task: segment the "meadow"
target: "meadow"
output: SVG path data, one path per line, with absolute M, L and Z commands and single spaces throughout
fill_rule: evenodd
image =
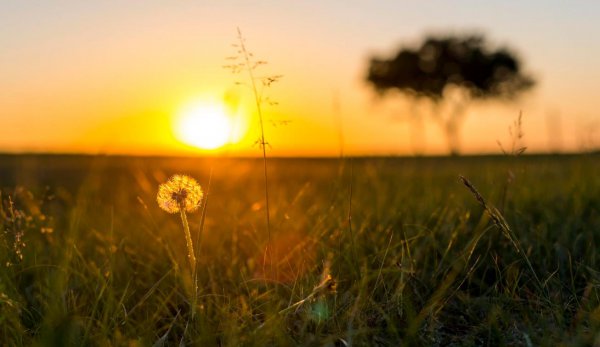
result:
M 596 154 L 577 155 L 311 159 L 269 159 L 270 242 L 266 230 L 262 159 L 192 158 L 157 158 L 93 156 L 0 155 L 0 248 L 0 344 L 8 346 L 270 346 L 394 346 L 405 345 L 428 346 L 538 346 L 587 346 L 600 344 L 600 254 L 600 156 Z M 194 177 L 205 190 L 204 224 L 201 211 L 188 214 L 197 257 L 198 289 L 196 301 L 191 309 L 186 246 L 179 217 L 162 211 L 155 200 L 159 185 L 178 172 Z M 465 176 L 504 225 L 494 220 L 458 176 Z

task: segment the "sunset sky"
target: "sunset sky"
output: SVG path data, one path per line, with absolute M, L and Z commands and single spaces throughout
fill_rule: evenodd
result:
M 524 68 L 538 80 L 536 88 L 514 103 L 472 104 L 462 128 L 462 148 L 465 153 L 498 152 L 497 140 L 508 142 L 508 127 L 522 109 L 525 143 L 531 152 L 554 150 L 573 151 L 600 144 L 599 94 L 597 84 L 600 79 L 600 2 L 594 1 L 305 1 L 59 1 L 1 1 L 0 11 L 0 152 L 73 152 L 121 154 L 186 154 L 257 155 L 258 123 L 249 88 L 236 87 L 234 82 L 247 80 L 223 68 L 226 57 L 233 55 L 239 26 L 251 51 L 269 64 L 261 67 L 260 74 L 284 76 L 265 92 L 280 105 L 265 108 L 265 132 L 272 156 L 338 155 L 342 144 L 344 153 L 358 155 L 411 154 L 410 123 L 401 119 L 410 109 L 395 98 L 380 103 L 364 80 L 371 55 L 393 53 L 403 44 L 417 43 L 426 33 L 475 32 L 485 33 L 493 44 L 512 46 L 524 63 Z M 208 151 L 184 143 L 181 121 L 186 108 L 200 103 L 206 109 L 222 106 L 224 95 L 240 104 L 227 110 L 238 131 L 245 129 L 236 143 Z M 424 144 L 427 154 L 447 153 L 445 138 L 435 123 L 428 119 Z

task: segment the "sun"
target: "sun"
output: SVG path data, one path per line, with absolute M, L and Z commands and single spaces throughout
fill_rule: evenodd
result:
M 183 108 L 179 113 L 175 123 L 175 134 L 178 140 L 188 145 L 207 150 L 217 149 L 231 143 L 237 142 L 240 137 L 240 127 L 234 120 L 233 115 L 228 114 L 224 105 L 217 103 L 193 103 Z

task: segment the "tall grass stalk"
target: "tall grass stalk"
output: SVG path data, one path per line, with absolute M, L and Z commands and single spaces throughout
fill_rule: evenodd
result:
M 509 188 L 516 178 L 516 164 L 517 158 L 521 156 L 526 151 L 527 147 L 522 144 L 522 140 L 524 136 L 522 128 L 522 111 L 520 111 L 518 117 L 508 129 L 509 135 L 511 139 L 511 145 L 510 149 L 504 147 L 498 139 L 497 143 L 504 155 L 511 159 L 507 170 L 506 179 L 503 188 L 499 211 L 504 212 L 508 198 Z
M 350 236 L 351 240 L 352 254 L 353 259 L 354 267 L 357 272 L 357 274 L 361 272 L 357 270 L 356 261 L 357 261 L 358 257 L 355 244 L 355 238 L 352 225 L 352 207 L 354 175 L 353 159 L 350 157 L 350 183 L 349 187 L 348 208 L 347 221 L 348 225 L 348 229 Z
M 201 245 L 204 228 L 205 222 L 206 213 L 208 204 L 208 200 L 210 193 L 212 178 L 213 169 L 211 167 L 207 188 L 202 206 L 200 223 L 198 231 L 198 235 L 196 237 L 195 249 L 197 254 L 201 254 Z M 194 297 L 193 298 L 192 304 L 194 308 L 196 308 L 199 291 L 198 280 L 197 261 L 196 259 L 195 266 L 193 272 Z M 192 311 L 192 317 L 195 313 L 195 310 Z
M 260 126 L 260 146 L 262 150 L 264 174 L 264 178 L 265 182 L 264 186 L 266 214 L 266 224 L 268 239 L 268 243 L 269 249 L 271 244 L 270 221 L 269 195 L 268 182 L 268 173 L 267 164 L 266 147 L 267 143 L 265 139 L 264 122 L 262 108 L 262 97 L 257 88 L 253 66 L 250 59 L 250 54 L 245 45 L 241 31 L 238 27 L 238 39 L 240 43 L 240 49 L 241 49 L 250 81 L 255 104 Z
M 339 90 L 334 90 L 332 98 L 332 109 L 334 118 L 334 122 L 336 127 L 337 132 L 339 152 L 339 157 L 343 162 L 344 154 L 344 143 L 343 124 L 343 120 L 341 108 L 340 95 Z
M 258 141 L 262 151 L 264 184 L 265 206 L 265 212 L 267 236 L 267 246 L 265 250 L 265 258 L 263 265 L 266 263 L 266 257 L 270 259 L 271 272 L 274 258 L 272 253 L 270 209 L 267 159 L 266 148 L 268 144 L 265 135 L 264 119 L 262 103 L 269 100 L 263 98 L 262 88 L 269 86 L 278 80 L 281 76 L 274 76 L 260 77 L 255 75 L 255 68 L 267 62 L 253 59 L 253 55 L 247 48 L 241 30 L 237 28 L 239 43 L 234 45 L 238 50 L 239 57 L 232 57 L 228 59 L 236 60 L 241 57 L 241 61 L 236 64 L 225 66 L 235 72 L 246 71 L 250 82 L 249 86 L 252 92 L 257 114 L 259 119 L 260 133 L 260 137 Z M 263 85 L 260 91 L 258 87 L 258 81 Z
M 460 174 L 459 178 L 461 181 L 473 195 L 478 202 L 488 214 L 496 226 L 501 229 L 504 235 L 511 243 L 517 252 L 523 259 L 526 263 L 540 289 L 545 291 L 545 286 L 538 276 L 529 258 L 503 216 L 497 209 L 489 205 L 483 197 L 469 180 Z
M 202 206 L 201 217 L 198 231 L 198 235 L 196 237 L 196 242 L 195 242 L 197 254 L 200 254 L 202 240 L 204 229 L 206 214 L 210 192 L 212 180 L 213 168 L 211 168 L 209 176 L 209 180 L 207 185 L 207 189 L 205 194 L 204 201 Z

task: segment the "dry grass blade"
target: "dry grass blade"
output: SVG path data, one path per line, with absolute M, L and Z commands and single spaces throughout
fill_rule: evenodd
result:
M 463 184 L 467 187 L 476 199 L 489 215 L 497 227 L 499 227 L 505 236 L 512 244 L 518 254 L 520 254 L 528 266 L 540 289 L 545 289 L 544 285 L 537 275 L 527 255 L 523 250 L 518 240 L 513 235 L 513 233 L 505 219 L 499 211 L 495 208 L 486 203 L 486 201 L 471 182 L 463 176 L 459 174 L 459 178 Z
M 328 273 L 323 280 L 316 286 L 308 296 L 301 300 L 295 303 L 280 311 L 279 312 L 280 314 L 290 310 L 294 308 L 299 308 L 303 304 L 309 301 L 317 298 L 327 294 L 335 294 L 337 291 L 337 283 L 333 277 Z

